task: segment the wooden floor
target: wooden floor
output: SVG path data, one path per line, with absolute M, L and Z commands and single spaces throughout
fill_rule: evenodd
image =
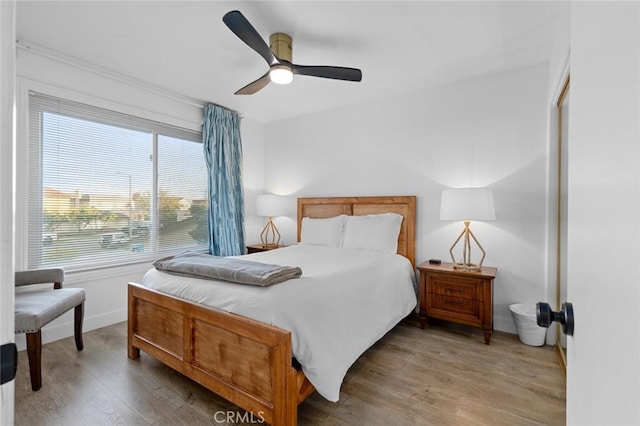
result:
M 516 336 L 496 331 L 489 346 L 485 345 L 480 330 L 440 324 L 422 330 L 404 321 L 361 357 L 349 371 L 343 384 L 339 403 L 330 403 L 315 393 L 299 406 L 299 424 L 308 425 L 565 425 L 565 386 L 552 347 L 530 347 L 520 343 Z M 39 392 L 31 392 L 26 352 L 19 353 L 19 367 L 16 382 L 16 425 L 171 425 L 252 424 L 247 414 L 142 352 L 140 360 L 128 360 L 126 353 L 126 322 L 84 334 L 85 350 L 77 352 L 72 338 L 44 345 L 42 354 L 43 386 Z

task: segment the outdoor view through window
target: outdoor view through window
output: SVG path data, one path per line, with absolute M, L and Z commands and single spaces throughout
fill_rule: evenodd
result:
M 207 175 L 199 135 L 195 133 L 191 138 L 168 136 L 152 128 L 146 129 L 138 124 L 120 125 L 102 119 L 93 111 L 94 117 L 75 116 L 41 108 L 38 114 L 41 164 L 38 214 L 34 214 L 34 201 L 30 206 L 30 219 L 29 264 L 38 267 L 61 265 L 73 268 L 127 263 L 164 252 L 206 247 L 207 243 Z

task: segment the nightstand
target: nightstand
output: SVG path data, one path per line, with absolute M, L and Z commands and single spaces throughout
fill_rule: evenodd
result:
M 267 251 L 284 247 L 286 247 L 282 245 L 274 246 L 264 246 L 261 244 L 257 244 L 253 245 L 248 245 L 246 246 L 247 250 L 247 254 L 257 253 L 260 252 Z
M 420 279 L 419 285 L 420 301 L 420 322 L 422 329 L 427 323 L 429 318 L 436 318 L 483 329 L 485 343 L 490 344 L 493 327 L 493 281 L 497 272 L 497 268 L 489 267 L 482 267 L 480 271 L 467 271 L 460 269 L 454 269 L 452 263 L 431 264 L 427 262 L 418 265 Z

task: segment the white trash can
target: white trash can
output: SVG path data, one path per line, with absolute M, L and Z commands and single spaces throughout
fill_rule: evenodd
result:
M 543 346 L 545 343 L 547 328 L 537 326 L 536 311 L 536 305 L 523 303 L 519 304 L 514 304 L 510 305 L 510 310 L 517 329 L 520 341 L 525 344 L 532 346 Z

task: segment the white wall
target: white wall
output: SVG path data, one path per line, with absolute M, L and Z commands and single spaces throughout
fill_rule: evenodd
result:
M 548 279 L 546 275 L 548 107 L 548 70 L 546 64 L 453 83 L 390 98 L 267 124 L 265 136 L 265 188 L 270 192 L 300 196 L 378 195 L 414 195 L 418 197 L 416 238 L 418 263 L 432 257 L 447 260 L 449 247 L 462 228 L 462 223 L 439 222 L 440 191 L 446 187 L 487 186 L 494 188 L 497 221 L 488 223 L 473 223 L 472 227 L 488 253 L 484 264 L 499 267 L 494 292 L 494 324 L 497 330 L 516 332 L 507 305 L 516 302 L 535 302 L 546 299 Z M 285 240 L 290 243 L 296 239 L 293 219 L 278 223 Z
M 571 4 L 571 104 L 569 122 L 568 300 L 573 302 L 575 311 L 575 334 L 568 341 L 567 425 L 640 425 L 640 245 L 640 106 L 640 5 L 636 2 L 576 2 Z
M 28 170 L 27 153 L 27 127 L 28 90 L 34 90 L 75 100 L 195 130 L 201 129 L 202 109 L 196 100 L 190 100 L 162 89 L 152 87 L 143 82 L 136 81 L 73 58 L 57 57 L 48 50 L 40 53 L 20 48 L 17 55 L 18 97 L 18 153 L 16 244 L 16 269 L 26 268 L 26 216 L 27 203 L 26 194 Z M 140 280 L 150 264 L 145 263 L 130 266 L 67 274 L 65 285 L 85 288 L 87 293 L 85 305 L 85 331 L 126 320 L 126 282 Z M 256 193 L 261 192 L 263 165 L 262 161 L 263 139 L 263 125 L 245 118 L 241 122 L 244 150 L 244 177 L 249 186 L 246 195 L 246 206 L 254 206 Z M 73 335 L 73 313 L 67 313 L 43 329 L 43 343 Z M 252 232 L 260 225 L 257 218 L 251 216 L 247 222 L 247 229 Z M 16 341 L 22 350 L 25 346 L 24 335 L 18 335 Z
M 245 201 L 245 240 L 246 244 L 252 244 L 260 242 L 259 235 L 264 225 L 264 218 L 256 216 L 256 197 L 263 193 L 264 165 L 264 125 L 255 121 L 246 119 L 242 119 L 241 124 L 241 133 L 243 152 L 243 181 Z
M 14 288 L 13 284 L 14 276 L 14 201 L 15 165 L 14 112 L 15 100 L 14 96 L 15 76 L 15 49 L 13 41 L 15 37 L 15 1 L 2 1 L 0 5 L 0 344 L 5 344 L 14 341 Z M 11 381 L 1 386 L 0 391 L 0 424 L 7 425 L 13 424 L 14 418 L 14 398 L 15 382 Z

